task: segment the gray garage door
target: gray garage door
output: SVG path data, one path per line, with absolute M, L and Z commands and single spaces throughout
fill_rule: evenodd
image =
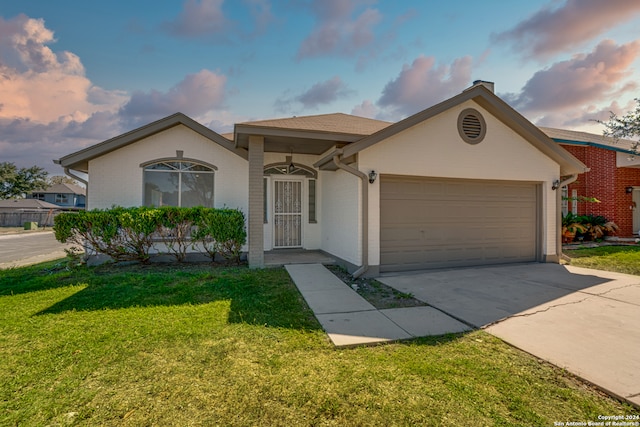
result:
M 380 190 L 381 228 L 380 233 L 381 255 L 381 271 L 395 271 L 536 261 L 538 251 L 537 184 L 506 181 L 465 180 L 410 177 L 382 176 Z

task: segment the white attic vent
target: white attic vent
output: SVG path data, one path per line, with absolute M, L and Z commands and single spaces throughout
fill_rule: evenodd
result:
M 478 144 L 484 139 L 486 132 L 486 123 L 482 115 L 477 110 L 469 108 L 462 111 L 458 118 L 458 131 L 462 139 L 469 144 Z

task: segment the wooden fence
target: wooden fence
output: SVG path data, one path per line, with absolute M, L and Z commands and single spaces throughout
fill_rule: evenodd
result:
M 4 212 L 0 212 L 0 227 L 22 227 L 25 222 L 37 222 L 39 227 L 45 227 L 43 226 L 51 227 L 54 223 L 54 217 L 60 213 L 60 211 L 47 210 L 45 211 L 37 210 L 39 211 L 28 211 L 24 211 Z

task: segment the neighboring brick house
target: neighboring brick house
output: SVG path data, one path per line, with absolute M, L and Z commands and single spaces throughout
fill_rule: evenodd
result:
M 563 204 L 563 214 L 570 212 L 581 215 L 588 214 L 601 215 L 616 223 L 619 227 L 618 237 L 628 237 L 637 236 L 640 229 L 640 175 L 640 158 L 634 150 L 634 142 L 629 140 L 615 141 L 611 138 L 589 133 L 547 128 L 541 128 L 542 131 L 590 168 L 590 171 L 579 175 L 577 180 L 564 189 L 564 195 L 569 197 L 584 196 L 597 198 L 601 203 L 569 201 Z
M 27 199 L 34 199 L 51 203 L 63 208 L 72 209 L 84 209 L 86 205 L 86 189 L 74 184 L 55 184 L 45 189 L 38 189 L 27 195 Z

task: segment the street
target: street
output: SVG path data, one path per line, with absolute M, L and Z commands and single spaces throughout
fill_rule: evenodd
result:
M 18 234 L 0 235 L 0 268 L 7 268 L 13 266 L 25 265 L 65 257 L 64 248 L 71 246 L 60 243 L 56 240 L 52 231 L 44 231 L 46 232 L 22 233 Z

